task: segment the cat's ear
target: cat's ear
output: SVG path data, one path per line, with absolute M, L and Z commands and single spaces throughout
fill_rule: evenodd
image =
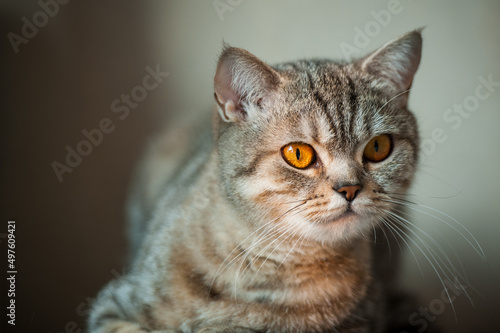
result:
M 362 59 L 358 62 L 362 70 L 385 80 L 396 94 L 401 94 L 405 101 L 408 94 L 405 92 L 410 89 L 414 77 L 419 65 L 421 57 L 422 44 L 421 29 L 419 29 L 405 34 L 386 44 L 374 52 Z
M 223 120 L 227 122 L 240 122 L 245 121 L 252 117 L 254 113 L 258 111 L 265 100 L 271 97 L 276 90 L 280 83 L 281 77 L 275 70 L 255 56 L 245 50 L 224 45 L 224 49 L 219 59 L 214 80 L 214 96 L 218 106 L 218 110 Z

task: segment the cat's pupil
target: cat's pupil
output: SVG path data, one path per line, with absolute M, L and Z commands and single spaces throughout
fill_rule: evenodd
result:
M 378 152 L 379 148 L 378 140 L 377 139 L 374 143 L 374 146 L 375 152 Z
M 300 151 L 297 147 L 296 152 L 297 161 L 298 160 L 300 160 L 300 154 L 301 156 Z

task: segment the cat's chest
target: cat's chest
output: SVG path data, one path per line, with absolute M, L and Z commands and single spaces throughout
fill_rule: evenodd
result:
M 308 304 L 320 307 L 324 304 L 336 303 L 345 306 L 362 298 L 371 279 L 369 256 L 362 253 L 359 248 L 353 251 L 333 252 L 325 250 L 316 250 L 304 251 L 299 255 L 289 255 L 288 261 L 276 260 L 268 257 L 260 260 L 254 260 L 252 265 L 247 265 L 245 273 L 239 272 L 235 273 L 234 279 L 228 279 L 237 285 L 232 286 L 232 294 L 236 293 L 238 298 L 261 304 L 290 307 L 303 306 Z
M 364 265 L 358 262 L 356 266 L 341 263 L 338 259 L 333 262 L 327 258 L 317 261 L 313 260 L 288 266 L 281 266 L 273 276 L 268 276 L 267 284 L 261 280 L 258 284 L 247 286 L 243 298 L 247 300 L 247 315 L 254 318 L 262 318 L 262 323 L 266 325 L 276 325 L 267 328 L 269 332 L 287 332 L 283 327 L 294 328 L 290 331 L 330 332 L 332 327 L 336 326 L 350 318 L 360 304 L 366 299 L 371 279 L 371 275 Z M 278 317 L 280 322 L 275 322 Z
M 187 251 L 178 251 L 170 271 L 172 278 L 168 284 L 162 284 L 170 295 L 168 302 L 164 304 L 164 311 L 160 311 L 157 317 L 165 320 L 179 323 L 194 316 L 200 322 L 208 320 L 216 322 L 233 321 L 243 326 L 260 327 L 269 332 L 325 332 L 348 319 L 366 297 L 371 280 L 369 256 L 363 254 L 363 246 L 359 243 L 356 248 L 343 251 L 306 251 L 304 246 L 300 257 L 291 253 L 285 261 L 279 256 L 265 256 L 256 258 L 249 255 L 247 259 L 237 265 L 229 265 L 227 269 L 216 275 L 217 269 L 220 265 L 213 264 L 214 275 L 192 274 L 197 271 L 194 266 L 188 266 L 189 261 L 182 259 Z M 199 308 L 205 309 L 200 313 Z
M 236 298 L 228 298 L 222 297 L 210 305 L 210 316 L 222 318 L 229 316 L 244 326 L 259 327 L 265 332 L 338 332 L 332 327 L 338 327 L 351 318 L 356 313 L 360 303 L 366 299 L 371 279 L 369 274 L 353 274 L 349 272 L 335 272 L 304 266 L 299 269 L 295 268 L 287 278 L 280 278 L 280 283 L 274 280 L 264 281 L 240 288 Z
M 252 299 L 259 303 L 267 302 L 284 306 L 294 306 L 306 304 L 320 304 L 324 302 L 329 303 L 334 301 L 341 303 L 361 298 L 371 278 L 369 267 L 366 263 L 352 258 L 352 257 L 335 256 L 320 256 L 316 258 L 298 258 L 285 264 L 277 264 L 269 260 L 261 265 L 258 271 L 251 271 L 245 285 L 240 287 L 240 291 L 245 299 Z

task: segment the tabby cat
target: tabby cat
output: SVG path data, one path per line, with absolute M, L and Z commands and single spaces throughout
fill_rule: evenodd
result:
M 130 240 L 133 253 L 128 274 L 109 283 L 100 293 L 90 315 L 89 331 L 102 333 L 181 332 L 386 332 L 389 318 L 386 286 L 387 262 L 379 257 L 373 246 L 374 233 L 394 207 L 391 198 L 406 191 L 413 177 L 418 157 L 419 138 L 415 116 L 407 109 L 408 93 L 420 61 L 422 41 L 420 30 L 403 35 L 363 58 L 349 63 L 340 63 L 328 60 L 304 60 L 270 66 L 243 49 L 225 46 L 218 62 L 214 82 L 215 108 L 211 130 L 197 130 L 194 139 L 182 128 L 161 135 L 150 147 L 136 177 L 130 202 Z

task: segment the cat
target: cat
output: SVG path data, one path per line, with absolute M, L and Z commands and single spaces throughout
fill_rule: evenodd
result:
M 399 37 L 363 58 L 348 62 L 324 60 L 304 60 L 271 66 L 245 50 L 225 45 L 217 65 L 214 81 L 215 109 L 212 116 L 212 126 L 189 132 L 181 128 L 160 136 L 150 147 L 135 179 L 129 206 L 131 255 L 130 272 L 108 284 L 99 294 L 89 317 L 89 331 L 102 333 L 179 332 L 387 332 L 390 319 L 386 286 L 392 274 L 385 257 L 373 248 L 373 235 L 394 208 L 392 197 L 404 194 L 412 182 L 419 156 L 419 138 L 416 118 L 407 108 L 409 91 L 420 62 L 422 45 L 421 30 L 415 30 Z

